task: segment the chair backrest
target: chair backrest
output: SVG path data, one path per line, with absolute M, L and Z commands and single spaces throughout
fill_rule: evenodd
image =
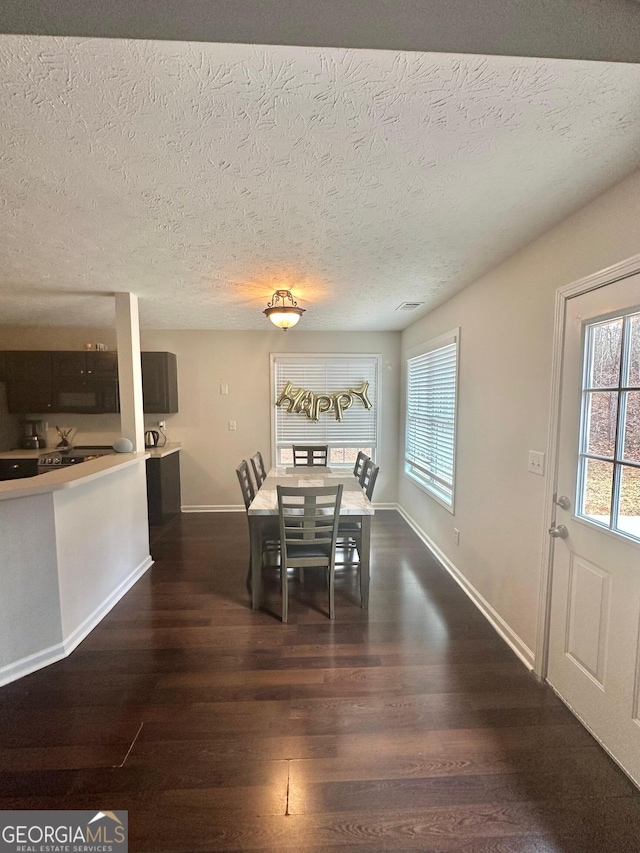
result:
M 357 457 L 356 462 L 354 466 L 353 472 L 355 476 L 359 479 L 362 473 L 365 463 L 370 457 L 363 451 L 359 451 Z
M 309 487 L 299 487 L 277 486 L 277 491 L 281 545 L 285 552 L 285 561 L 289 556 L 289 549 L 291 545 L 320 546 L 334 558 L 343 488 L 342 484 L 334 486 L 313 488 Z M 325 547 L 330 545 L 330 551 Z
M 365 463 L 361 476 L 359 480 L 361 486 L 365 492 L 367 498 L 371 501 L 374 489 L 379 470 L 379 466 L 375 465 L 371 459 L 367 459 Z
M 254 475 L 255 482 L 258 490 L 266 478 L 266 472 L 261 453 L 258 451 L 250 460 Z
M 236 472 L 240 485 L 246 509 L 248 509 L 255 496 L 255 491 L 249 472 L 249 468 L 246 460 L 243 460 L 240 465 L 236 468 Z
M 294 466 L 305 466 L 309 467 L 318 466 L 327 466 L 328 452 L 328 445 L 320 446 L 311 446 L 293 445 L 293 454 Z

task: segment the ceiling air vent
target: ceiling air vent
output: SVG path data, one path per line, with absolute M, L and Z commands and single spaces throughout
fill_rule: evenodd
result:
M 395 309 L 398 311 L 413 311 L 415 310 L 424 304 L 424 302 L 403 302 Z

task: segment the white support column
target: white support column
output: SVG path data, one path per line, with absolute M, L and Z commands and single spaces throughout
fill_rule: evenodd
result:
M 127 292 L 116 292 L 115 297 L 117 343 L 120 400 L 121 434 L 132 441 L 134 451 L 144 451 L 144 429 L 141 364 L 138 301 L 137 295 Z

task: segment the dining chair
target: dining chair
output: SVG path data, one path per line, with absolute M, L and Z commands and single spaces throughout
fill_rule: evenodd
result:
M 288 622 L 288 569 L 317 567 L 324 568 L 327 574 L 329 603 L 329 619 L 334 620 L 335 560 L 335 554 L 343 485 L 316 488 L 277 486 L 278 516 L 280 531 L 281 555 L 282 623 Z
M 353 470 L 353 474 L 359 479 L 362 473 L 365 463 L 370 457 L 363 451 L 359 451 L 357 457 Z
M 339 523 L 338 538 L 340 541 L 340 548 L 350 552 L 355 548 L 358 553 L 358 560 L 348 559 L 338 564 L 341 566 L 359 565 L 359 560 L 362 547 L 362 526 L 360 521 L 356 520 L 352 520 L 346 517 Z M 372 500 L 374 490 L 379 470 L 379 466 L 375 465 L 371 460 L 367 458 L 361 477 L 360 483 L 368 500 Z
M 258 451 L 250 460 L 257 489 L 261 487 L 267 475 L 261 453 Z
M 248 520 L 248 509 L 256 494 L 253 483 L 250 476 L 248 463 L 244 459 L 236 469 L 236 473 L 239 481 Z M 280 535 L 280 531 L 278 519 L 274 517 L 263 525 L 262 546 L 263 554 L 266 552 L 278 552 L 280 545 L 279 541 Z M 249 562 L 249 567 L 247 577 L 247 588 L 251 591 L 251 566 Z
M 327 466 L 328 452 L 328 445 L 318 446 L 311 446 L 293 445 L 293 455 L 294 467 L 304 466 L 308 467 L 319 466 Z
M 369 500 L 372 500 L 373 493 L 380 466 L 375 465 L 371 459 L 367 459 L 365 463 L 359 479 L 359 482 Z

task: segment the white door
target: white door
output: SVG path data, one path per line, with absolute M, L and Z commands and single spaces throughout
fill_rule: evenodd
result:
M 563 361 L 558 477 L 556 497 L 556 514 L 553 564 L 548 681 L 636 782 L 640 781 L 640 275 L 636 275 L 567 301 L 566 330 Z

